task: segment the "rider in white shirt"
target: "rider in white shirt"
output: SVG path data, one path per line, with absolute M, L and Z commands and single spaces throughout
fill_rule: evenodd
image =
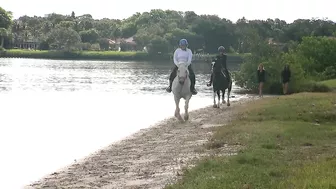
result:
M 195 89 L 195 75 L 193 70 L 191 66 L 192 56 L 192 52 L 188 47 L 187 49 L 188 43 L 186 39 L 181 39 L 179 43 L 179 45 L 180 47 L 175 50 L 174 54 L 174 58 L 173 58 L 175 66 L 173 69 L 172 73 L 170 74 L 169 83 L 169 87 L 167 87 L 166 91 L 169 92 L 173 91 L 172 90 L 172 83 L 177 74 L 178 73 L 176 73 L 178 69 L 177 65 L 181 63 L 187 63 L 188 65 L 189 75 L 191 82 L 191 91 L 194 96 L 195 94 L 196 96 L 197 92 Z

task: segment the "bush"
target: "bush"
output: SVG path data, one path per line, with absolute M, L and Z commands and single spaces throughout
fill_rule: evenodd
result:
M 326 80 L 319 82 L 319 83 L 327 86 L 332 89 L 336 89 L 336 76 L 335 79 Z
M 281 72 L 284 66 L 284 63 L 282 53 L 277 49 L 273 47 L 266 44 L 261 44 L 257 47 L 260 51 L 244 58 L 244 62 L 241 65 L 240 70 L 234 74 L 234 78 L 237 85 L 243 88 L 248 89 L 252 89 L 252 91 L 256 91 L 258 87 L 257 78 L 257 70 L 260 63 L 263 63 L 265 68 L 266 74 L 266 81 L 264 85 L 264 89 L 265 93 L 275 94 L 279 94 L 282 90 L 281 77 Z
M 89 43 L 81 43 L 81 49 L 85 51 L 91 50 L 91 44 Z
M 287 54 L 276 47 L 260 42 L 255 46 L 251 56 L 245 57 L 244 61 L 239 71 L 233 75 L 237 85 L 246 89 L 251 89 L 255 92 L 258 87 L 257 78 L 257 68 L 260 63 L 263 63 L 266 71 L 266 81 L 264 85 L 264 92 L 272 94 L 282 94 L 282 89 L 281 72 L 285 64 L 289 64 L 292 75 L 289 86 L 290 92 L 325 92 L 330 91 L 329 87 L 313 81 L 318 81 L 328 79 L 336 78 L 336 66 L 335 62 L 336 58 L 334 53 L 329 49 L 336 49 L 336 40 L 334 40 L 322 37 L 308 37 L 303 39 L 302 43 L 298 45 L 292 45 Z
M 98 51 L 100 50 L 100 45 L 97 43 L 91 45 L 91 49 L 89 50 Z

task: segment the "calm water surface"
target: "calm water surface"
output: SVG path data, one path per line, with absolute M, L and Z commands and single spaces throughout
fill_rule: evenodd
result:
M 168 82 L 168 75 L 172 66 L 171 62 L 129 62 L 107 61 L 73 61 L 29 59 L 2 59 L 0 61 L 0 113 L 1 117 L 0 128 L 0 188 L 12 189 L 21 188 L 25 185 L 37 180 L 41 177 L 67 165 L 93 152 L 125 137 L 141 129 L 149 126 L 165 118 L 174 115 L 174 104 L 172 95 L 164 91 Z M 202 63 L 196 63 L 194 67 L 196 74 L 198 95 L 192 98 L 190 105 L 191 110 L 211 105 L 212 101 L 211 89 L 206 87 L 206 82 L 209 78 L 209 65 Z M 238 100 L 245 97 L 233 94 L 238 87 L 234 87 L 232 95 L 236 96 L 233 100 Z M 228 66 L 234 69 L 234 65 Z

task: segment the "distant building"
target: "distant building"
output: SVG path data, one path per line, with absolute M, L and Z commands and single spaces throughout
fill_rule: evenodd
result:
M 131 38 L 119 38 L 115 40 L 109 39 L 109 44 L 114 48 L 112 49 L 126 48 L 128 50 L 136 50 L 137 46 L 137 43 L 135 42 L 133 37 L 129 37 Z M 124 45 L 124 47 L 120 47 L 123 45 Z
M 35 51 L 38 47 L 39 46 L 39 42 L 36 40 L 29 40 L 25 41 L 15 41 L 13 45 L 14 45 L 14 48 L 27 49 L 35 49 Z

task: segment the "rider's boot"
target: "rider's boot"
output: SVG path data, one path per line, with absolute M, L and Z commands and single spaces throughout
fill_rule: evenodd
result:
M 166 90 L 169 94 L 172 90 L 172 82 L 173 81 L 169 80 L 169 85 L 166 89 Z
M 191 84 L 190 89 L 192 94 L 195 95 L 197 94 L 197 92 L 195 88 L 195 84 L 196 80 L 195 78 L 195 74 L 193 70 L 191 65 L 188 66 L 189 73 L 189 77 L 191 81 Z
M 178 68 L 176 67 L 178 66 L 175 66 L 172 71 L 169 78 L 169 85 L 166 89 L 166 90 L 169 94 L 172 90 L 172 85 L 173 81 L 177 74 L 178 73 L 176 73 Z
M 191 76 L 190 74 L 191 85 L 190 90 L 191 88 L 191 93 L 194 95 L 198 94 L 197 93 L 196 89 L 195 88 L 195 76 L 193 73 Z

